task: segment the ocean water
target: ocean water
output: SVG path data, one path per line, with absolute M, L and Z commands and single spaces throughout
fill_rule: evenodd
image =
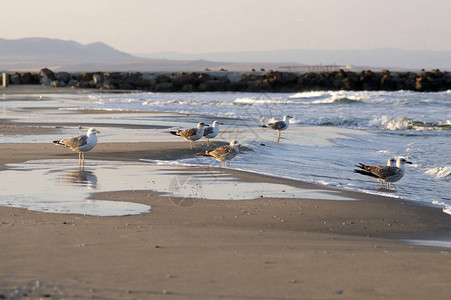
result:
M 98 94 L 90 96 L 92 103 L 84 108 L 95 109 L 153 111 L 178 112 L 226 119 L 217 139 L 228 141 L 235 138 L 249 149 L 230 163 L 230 167 L 248 171 L 268 174 L 347 189 L 418 201 L 441 206 L 446 213 L 451 213 L 451 91 L 436 93 L 422 93 L 405 91 L 391 92 L 357 92 L 340 91 L 336 92 L 310 92 L 289 94 L 281 93 L 168 93 Z M 388 158 L 400 156 L 408 158 L 413 164 L 408 166 L 404 178 L 393 184 L 394 190 L 380 189 L 380 183 L 365 176 L 353 173 L 354 165 L 360 162 L 373 165 L 385 164 Z M 259 126 L 281 118 L 285 115 L 292 116 L 289 129 L 283 131 L 281 143 L 277 143 L 277 134 Z M 203 165 L 216 163 L 206 159 L 193 158 L 177 162 L 181 164 Z M 193 118 L 193 126 L 199 118 Z M 208 122 L 213 120 L 201 119 Z
M 3 117 L 32 122 L 66 121 L 69 114 L 71 122 L 89 123 L 101 128 L 106 123 L 129 125 L 158 125 L 162 128 L 112 130 L 106 127 L 99 137 L 99 142 L 106 141 L 181 141 L 178 137 L 168 134 L 169 129 L 192 127 L 199 121 L 210 123 L 216 118 L 224 123 L 216 140 L 228 142 L 235 138 L 245 146 L 241 154 L 228 164 L 231 168 L 272 175 L 341 188 L 411 200 L 442 207 L 445 213 L 451 213 L 451 91 L 438 93 L 398 92 L 333 92 L 280 93 L 128 93 L 124 94 L 98 93 L 87 95 L 26 95 L 3 99 Z M 414 163 L 406 166 L 406 175 L 399 182 L 392 184 L 393 190 L 382 189 L 379 182 L 353 172 L 354 165 L 360 162 L 371 165 L 385 164 L 388 157 L 404 157 Z M 220 163 L 204 157 L 194 157 L 177 161 L 157 161 L 161 165 L 196 165 L 218 167 Z M 277 144 L 277 133 L 260 126 L 281 118 L 285 115 L 292 116 L 289 128 L 282 132 L 282 140 Z M 80 110 L 120 111 L 124 112 L 114 116 L 98 114 L 75 114 Z M 36 113 L 30 114 L 26 108 L 60 107 L 57 112 L 45 112 L 41 109 Z M 126 111 L 162 112 L 156 115 L 130 113 Z M 35 137 L 21 137 L 20 142 L 40 141 Z M 7 142 L 14 141 L 15 137 L 4 136 L 0 141 Z

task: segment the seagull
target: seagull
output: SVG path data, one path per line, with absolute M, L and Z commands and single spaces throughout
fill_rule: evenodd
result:
M 210 146 L 209 141 L 210 138 L 214 138 L 218 135 L 219 131 L 219 127 L 220 123 L 222 125 L 224 124 L 217 121 L 212 122 L 212 126 L 204 129 L 204 133 L 203 136 L 207 138 L 207 146 Z
M 196 128 L 187 129 L 174 131 L 170 131 L 171 134 L 179 136 L 185 139 L 190 141 L 190 149 L 192 149 L 192 144 L 194 141 L 194 145 L 197 150 L 197 146 L 195 142 L 197 140 L 198 140 L 203 137 L 204 133 L 204 126 L 210 126 L 201 122 L 199 122 Z
M 277 141 L 279 144 L 281 137 L 281 132 L 289 127 L 289 119 L 294 117 L 286 115 L 283 118 L 283 120 L 275 121 L 277 122 L 270 123 L 266 125 L 262 125 L 262 127 L 266 128 L 270 128 L 278 131 L 278 141 Z
M 355 165 L 361 169 L 354 169 L 354 172 L 360 174 L 369 176 L 379 181 L 384 187 L 384 183 L 387 183 L 387 188 L 391 190 L 391 182 L 396 182 L 400 180 L 404 176 L 405 172 L 404 164 L 412 164 L 412 162 L 408 161 L 404 158 L 398 158 L 396 161 L 396 166 L 369 166 L 361 163 Z M 389 158 L 387 164 L 392 163 L 392 162 Z
M 92 150 L 96 146 L 97 142 L 97 138 L 96 134 L 101 132 L 94 128 L 90 128 L 87 132 L 86 135 L 82 135 L 55 141 L 52 142 L 57 145 L 61 145 L 79 153 L 79 167 L 83 166 L 84 169 L 84 164 L 85 152 Z
M 228 165 L 226 161 L 231 159 L 235 157 L 239 152 L 239 148 L 237 148 L 242 146 L 240 145 L 238 141 L 234 140 L 228 145 L 226 145 L 216 148 L 212 150 L 208 150 L 204 153 L 197 153 L 198 156 L 203 156 L 212 157 L 217 160 L 223 162 L 223 167 Z
M 372 171 L 377 169 L 380 168 L 384 168 L 384 166 L 374 166 L 366 165 L 362 163 L 358 163 L 360 164 L 355 166 L 358 167 L 366 171 L 371 173 Z M 387 161 L 387 165 L 385 165 L 390 167 L 396 165 L 396 160 L 393 158 L 389 158 Z M 382 187 L 384 187 L 384 182 L 381 181 Z M 360 171 L 359 169 L 358 171 Z M 388 187 L 388 184 L 387 185 Z

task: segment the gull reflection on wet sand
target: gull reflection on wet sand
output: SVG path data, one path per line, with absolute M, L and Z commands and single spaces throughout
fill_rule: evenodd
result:
M 85 186 L 90 189 L 97 189 L 97 185 L 98 179 L 94 172 L 89 170 L 76 170 L 78 171 L 74 171 L 68 172 L 59 176 L 58 179 L 60 183 L 68 185 L 83 186 Z
M 119 174 L 120 166 L 110 163 L 90 161 L 89 169 L 81 170 L 73 168 L 73 160 L 40 160 L 8 165 L 9 169 L 0 172 L 0 181 L 2 185 L 0 192 L 0 206 L 24 208 L 31 210 L 53 213 L 78 214 L 100 216 L 120 216 L 147 213 L 151 211 L 151 207 L 148 205 L 130 202 L 88 199 L 93 190 L 98 191 L 115 191 L 123 188 L 125 184 L 131 183 Z M 99 182 L 103 181 L 104 189 L 100 189 Z

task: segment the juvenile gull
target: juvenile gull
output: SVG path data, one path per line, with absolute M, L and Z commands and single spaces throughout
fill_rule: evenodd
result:
M 170 131 L 171 134 L 179 136 L 185 139 L 190 141 L 190 149 L 192 149 L 192 144 L 193 142 L 195 147 L 197 150 L 197 146 L 195 141 L 198 140 L 203 137 L 204 133 L 204 126 L 210 126 L 201 122 L 199 122 L 196 128 L 187 129 L 174 131 Z
M 279 144 L 281 137 L 281 132 L 289 127 L 289 119 L 293 117 L 285 115 L 283 118 L 283 120 L 275 121 L 277 122 L 270 123 L 266 125 L 262 125 L 262 127 L 266 128 L 270 128 L 274 130 L 278 131 L 278 141 L 277 141 Z
M 197 153 L 198 156 L 205 156 L 212 157 L 217 160 L 223 162 L 223 167 L 228 165 L 227 164 L 227 160 L 229 160 L 235 157 L 239 152 L 239 148 L 237 148 L 241 146 L 236 140 L 233 140 L 229 145 L 225 145 L 212 150 L 208 150 L 204 153 Z
M 94 128 L 90 128 L 87 132 L 87 134 L 55 141 L 52 142 L 65 147 L 70 148 L 74 151 L 79 153 L 79 167 L 84 166 L 85 152 L 92 150 L 96 146 L 97 142 L 97 138 L 96 134 L 101 132 Z
M 374 166 L 366 165 L 362 163 L 358 163 L 360 164 L 355 166 L 360 168 L 362 168 L 361 169 L 371 173 L 374 170 L 378 168 L 383 168 L 384 166 L 378 165 L 379 166 Z M 396 165 L 396 161 L 394 158 L 390 158 L 387 160 L 387 164 L 386 166 L 394 166 Z M 382 187 L 384 187 L 384 182 L 381 181 Z M 388 188 L 388 183 L 387 186 Z
M 207 138 L 207 146 L 210 146 L 209 140 L 210 138 L 214 138 L 218 135 L 219 131 L 219 125 L 222 124 L 222 125 L 224 124 L 217 121 L 214 121 L 211 127 L 208 127 L 204 129 L 204 133 L 203 136 Z
M 404 165 L 407 163 L 412 165 L 412 162 L 408 161 L 404 158 L 398 158 L 396 161 L 396 166 L 369 166 L 361 163 L 355 165 L 361 169 L 354 169 L 354 172 L 360 174 L 369 176 L 379 181 L 384 187 L 384 183 L 387 183 L 387 188 L 391 190 L 391 182 L 397 182 L 403 177 L 405 173 L 405 169 Z M 392 164 L 390 158 L 386 164 Z

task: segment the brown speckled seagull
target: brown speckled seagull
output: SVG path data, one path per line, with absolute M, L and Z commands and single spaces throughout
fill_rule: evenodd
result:
M 237 148 L 241 146 L 236 140 L 234 140 L 228 145 L 221 146 L 212 150 L 208 150 L 204 153 L 197 153 L 198 156 L 204 156 L 211 157 L 219 161 L 222 161 L 223 165 L 223 167 L 228 165 L 227 164 L 227 160 L 229 160 L 235 157 L 239 152 L 239 148 Z
M 396 161 L 396 166 L 370 166 L 360 163 L 356 166 L 361 169 L 354 169 L 354 172 L 371 177 L 381 182 L 382 186 L 387 182 L 387 188 L 391 190 L 391 182 L 396 182 L 400 180 L 404 176 L 405 172 L 404 164 L 412 164 L 412 162 L 408 161 L 404 158 L 398 158 Z M 388 163 L 392 164 L 389 158 Z
M 171 134 L 179 136 L 185 139 L 190 141 L 190 149 L 192 149 L 192 143 L 194 143 L 194 146 L 197 150 L 196 140 L 198 140 L 202 138 L 204 134 L 204 126 L 210 126 L 201 122 L 199 122 L 196 128 L 187 129 L 174 131 L 170 131 Z
M 97 142 L 97 138 L 96 134 L 101 132 L 94 128 L 90 128 L 87 132 L 87 134 L 55 141 L 53 143 L 72 149 L 74 151 L 79 153 L 79 167 L 84 166 L 85 152 L 92 150 L 96 146 Z

